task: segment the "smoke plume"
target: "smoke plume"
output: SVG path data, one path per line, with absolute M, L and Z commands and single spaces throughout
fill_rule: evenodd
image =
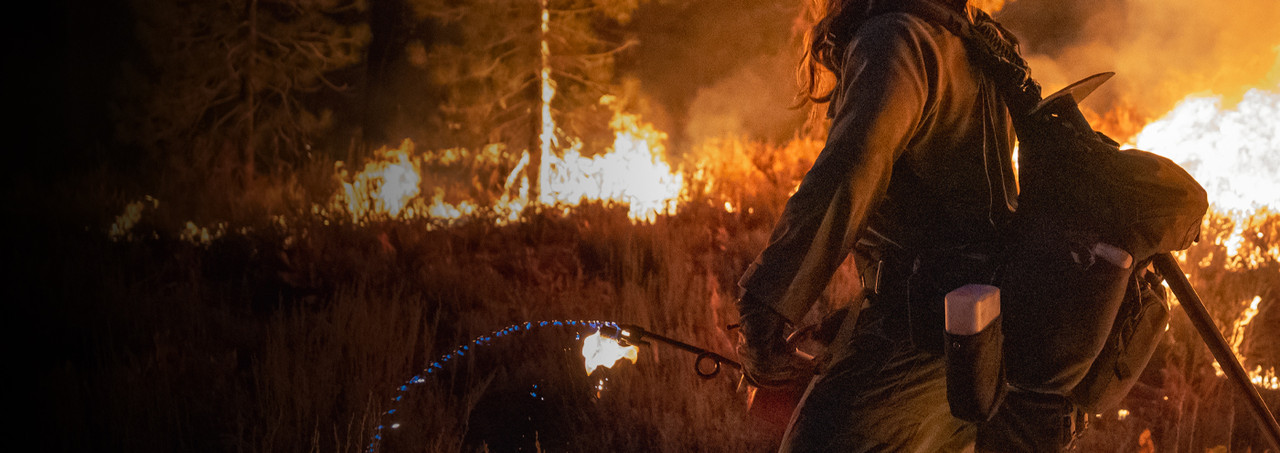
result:
M 618 70 L 643 81 L 641 88 L 659 111 L 647 115 L 661 129 L 668 131 L 677 144 L 695 145 L 706 138 L 728 135 L 780 140 L 791 137 L 804 121 L 806 111 L 789 109 L 797 90 L 795 70 L 799 55 L 797 19 L 806 0 L 791 2 L 778 2 L 774 0 L 656 0 L 642 4 L 628 26 L 640 44 Z
M 1120 115 L 1138 126 L 1162 115 L 1189 94 L 1223 94 L 1226 106 L 1236 103 L 1249 88 L 1280 88 L 1280 9 L 1275 0 L 1225 0 L 1217 3 L 1194 0 L 970 0 L 972 4 L 993 13 L 1022 40 L 1022 49 L 1047 93 L 1094 73 L 1112 70 L 1118 74 L 1083 105 L 1087 110 Z M 656 0 L 643 5 L 628 28 L 642 43 L 620 70 L 643 81 L 642 91 L 656 102 L 658 127 L 671 132 L 675 141 L 690 144 L 715 136 L 742 135 L 775 140 L 785 139 L 802 124 L 805 112 L 787 109 L 797 91 L 794 70 L 798 61 L 799 37 L 806 25 L 797 20 L 806 1 L 782 2 L 767 0 Z
M 1020 0 L 1007 5 L 997 18 L 1022 39 L 1024 55 L 1028 56 L 1035 75 L 1048 91 L 1097 72 L 1116 71 L 1117 77 L 1084 104 L 1096 111 L 1128 110 L 1136 122 L 1160 116 L 1188 94 L 1221 94 L 1228 106 L 1235 103 L 1251 88 L 1280 89 L 1280 8 L 1274 0 L 1230 0 L 1219 2 L 1188 0 L 1084 0 L 1065 2 L 1050 0 Z

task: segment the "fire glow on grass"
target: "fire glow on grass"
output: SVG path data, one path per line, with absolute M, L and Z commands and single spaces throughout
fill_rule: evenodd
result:
M 592 374 L 599 367 L 610 368 L 620 360 L 626 359 L 633 363 L 637 363 L 638 355 L 638 347 L 634 345 L 623 346 L 617 340 L 603 336 L 599 330 L 597 332 L 584 338 L 582 352 L 585 362 L 585 370 L 588 375 Z

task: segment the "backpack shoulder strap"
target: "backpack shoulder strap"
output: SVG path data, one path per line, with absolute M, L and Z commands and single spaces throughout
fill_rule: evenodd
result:
M 973 20 L 960 12 L 931 0 L 910 0 L 893 2 L 876 2 L 872 9 L 872 14 L 894 12 L 903 12 L 942 26 L 955 35 L 961 38 L 976 63 L 996 84 L 1012 114 L 1020 116 L 1030 111 L 1041 99 L 1041 89 L 1039 84 L 1031 78 L 1028 64 L 1019 54 L 1017 42 L 1012 33 L 1003 27 L 986 13 L 972 8 Z

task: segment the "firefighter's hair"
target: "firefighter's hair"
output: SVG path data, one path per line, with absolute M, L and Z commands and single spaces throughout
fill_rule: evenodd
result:
M 834 90 L 840 83 L 842 59 L 859 25 L 866 20 L 874 3 L 903 1 L 899 0 L 810 0 L 808 11 L 814 25 L 807 31 L 803 40 L 804 46 L 798 75 L 800 87 L 797 107 L 809 102 L 825 103 L 831 100 Z M 932 1 L 963 9 L 967 0 L 924 0 Z
M 810 17 L 815 20 L 814 25 L 805 33 L 803 53 L 799 69 L 800 94 L 798 104 L 803 104 L 807 102 L 825 103 L 831 100 L 834 88 L 839 85 L 840 69 L 844 52 L 851 40 L 857 25 L 864 20 L 871 4 L 871 0 L 811 0 L 809 7 Z

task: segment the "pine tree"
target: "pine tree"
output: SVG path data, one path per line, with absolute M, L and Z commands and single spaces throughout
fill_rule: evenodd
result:
M 459 144 L 474 147 L 489 143 L 503 143 L 513 150 L 536 149 L 540 146 L 543 69 L 545 63 L 556 90 L 551 103 L 553 118 L 564 136 L 590 136 L 591 131 L 607 121 L 609 112 L 599 108 L 599 97 L 611 91 L 614 81 L 613 65 L 615 54 L 635 43 L 615 36 L 605 36 L 605 31 L 626 20 L 638 5 L 636 0 L 412 0 L 411 5 L 420 16 L 437 24 L 443 29 L 444 38 L 427 49 L 427 60 L 436 84 L 448 87 L 449 95 L 440 110 L 448 119 L 448 128 Z M 544 6 L 548 14 L 544 33 L 542 14 Z M 544 64 L 542 42 L 547 44 L 548 54 Z
M 185 153 L 192 164 L 233 166 L 246 181 L 259 169 L 286 166 L 305 154 L 313 136 L 327 126 L 329 113 L 308 104 L 306 96 L 316 92 L 343 90 L 326 77 L 334 71 L 359 62 L 368 36 L 366 25 L 343 20 L 365 8 L 361 0 L 237 0 L 193 1 L 135 0 L 133 5 L 138 17 L 136 34 L 145 59 L 129 71 L 135 76 L 125 89 L 137 92 L 136 97 L 122 104 L 119 137 L 158 153 Z

